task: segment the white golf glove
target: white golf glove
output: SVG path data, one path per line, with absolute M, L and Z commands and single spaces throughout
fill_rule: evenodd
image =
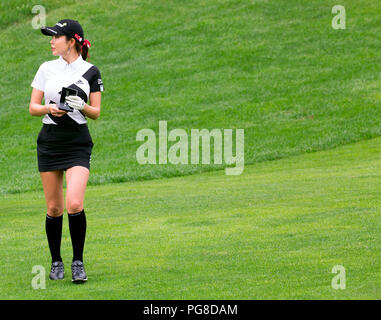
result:
M 67 102 L 70 107 L 74 109 L 81 110 L 85 109 L 84 108 L 85 103 L 83 99 L 78 96 L 70 95 L 65 98 L 65 102 Z

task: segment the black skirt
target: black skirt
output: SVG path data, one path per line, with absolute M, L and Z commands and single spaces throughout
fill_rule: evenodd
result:
M 57 170 L 65 170 L 75 166 L 83 166 L 90 169 L 91 152 L 93 147 L 93 143 L 87 124 L 65 126 L 44 124 L 39 133 L 37 140 L 37 148 L 38 168 L 40 172 L 43 172 Z

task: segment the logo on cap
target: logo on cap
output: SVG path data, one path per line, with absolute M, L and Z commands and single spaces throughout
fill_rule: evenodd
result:
M 67 25 L 66 21 L 65 23 L 59 23 L 59 22 L 55 24 L 62 28 L 66 26 Z

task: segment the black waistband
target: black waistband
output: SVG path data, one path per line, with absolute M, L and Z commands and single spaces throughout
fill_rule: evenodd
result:
M 43 123 L 43 129 L 46 129 L 60 131 L 66 131 L 79 130 L 87 128 L 87 123 L 82 124 L 70 125 L 61 125 L 47 124 Z

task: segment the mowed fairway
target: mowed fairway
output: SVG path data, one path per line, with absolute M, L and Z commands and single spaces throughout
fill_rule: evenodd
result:
M 66 216 L 64 220 L 63 258 L 66 265 L 66 279 L 61 282 L 47 281 L 45 290 L 32 290 L 32 266 L 41 264 L 49 271 L 50 261 L 44 229 L 45 205 L 42 193 L 25 193 L 6 196 L 1 201 L 0 230 L 0 298 L 7 299 L 294 299 L 381 299 L 380 219 L 381 197 L 381 139 L 377 138 L 327 151 L 319 152 L 248 166 L 241 176 L 224 176 L 223 171 L 176 178 L 88 187 L 86 198 L 88 233 L 85 256 L 89 280 L 85 285 L 72 285 L 70 276 L 71 247 Z M 346 290 L 334 290 L 331 286 L 334 265 L 343 265 L 346 270 Z

